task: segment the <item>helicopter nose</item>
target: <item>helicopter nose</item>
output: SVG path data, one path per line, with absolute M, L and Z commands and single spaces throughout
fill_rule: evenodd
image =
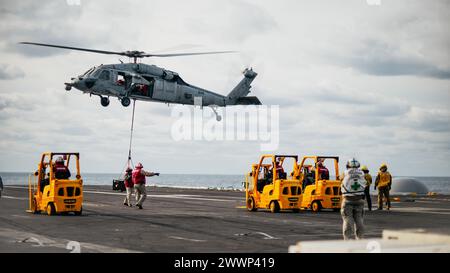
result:
M 73 86 L 81 90 L 89 89 L 93 87 L 96 81 L 96 79 L 92 78 L 88 78 L 78 77 L 78 78 L 73 80 Z
M 70 90 L 72 86 L 73 87 L 77 89 L 82 90 L 84 86 L 83 79 L 80 77 L 72 77 L 70 83 L 65 83 L 66 87 L 66 90 Z
M 80 79 L 78 78 L 72 78 L 72 86 L 74 86 L 74 87 L 79 89 L 80 87 Z

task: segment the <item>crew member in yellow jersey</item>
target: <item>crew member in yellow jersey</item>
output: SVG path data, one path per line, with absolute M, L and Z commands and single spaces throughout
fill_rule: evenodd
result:
M 367 202 L 368 210 L 371 211 L 372 209 L 372 205 L 370 193 L 370 186 L 372 183 L 372 177 L 369 173 L 369 170 L 367 166 L 365 165 L 364 164 L 361 168 L 364 174 L 364 177 L 367 183 L 364 191 L 365 195 L 365 198 Z
M 390 200 L 389 197 L 389 192 L 391 188 L 392 182 L 392 178 L 391 174 L 387 171 L 387 164 L 384 163 L 380 166 L 378 174 L 375 181 L 375 187 L 374 185 L 375 190 L 378 186 L 378 210 L 382 210 L 383 208 L 383 197 L 385 197 L 387 202 L 387 210 L 390 210 L 391 206 Z

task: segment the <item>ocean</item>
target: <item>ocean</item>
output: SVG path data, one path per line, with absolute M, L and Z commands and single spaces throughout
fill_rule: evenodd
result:
M 206 189 L 233 190 L 243 190 L 244 175 L 217 175 L 195 174 L 160 174 L 162 175 L 147 178 L 147 185 L 163 187 L 189 188 Z M 450 194 L 450 177 L 408 177 L 419 180 L 427 186 L 429 191 L 444 194 Z M 112 180 L 119 178 L 120 174 L 108 174 L 86 173 L 82 173 L 83 180 L 85 185 L 112 185 Z M 0 172 L 1 177 L 4 185 L 28 185 L 28 173 L 4 172 Z M 371 187 L 371 191 L 373 191 L 373 187 Z

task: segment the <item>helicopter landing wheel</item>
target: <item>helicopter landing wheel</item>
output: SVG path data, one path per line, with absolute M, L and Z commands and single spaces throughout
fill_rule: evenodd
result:
M 123 97 L 121 100 L 121 102 L 122 106 L 127 107 L 129 106 L 131 102 L 130 98 L 126 97 Z
M 110 102 L 109 98 L 105 97 L 101 97 L 101 105 L 105 107 L 106 107 L 108 106 Z

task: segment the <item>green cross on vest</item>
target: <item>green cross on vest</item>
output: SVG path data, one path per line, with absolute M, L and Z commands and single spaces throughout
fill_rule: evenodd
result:
M 357 190 L 360 188 L 360 184 L 356 182 L 353 182 L 355 183 L 351 185 L 351 188 L 356 191 Z

